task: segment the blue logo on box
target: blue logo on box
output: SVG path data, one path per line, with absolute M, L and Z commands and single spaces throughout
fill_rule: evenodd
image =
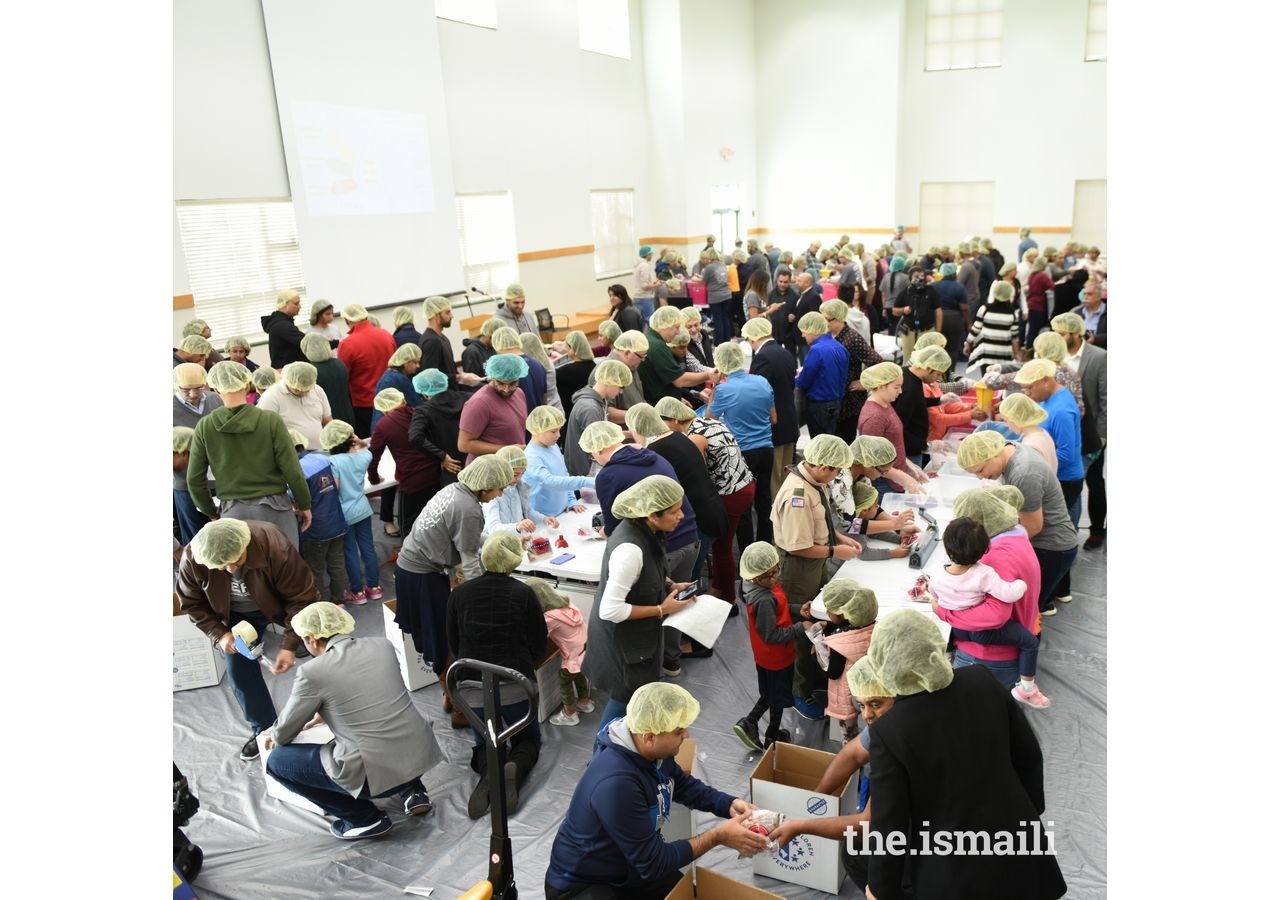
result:
M 817 816 L 825 815 L 828 809 L 828 803 L 826 799 L 821 797 L 810 797 L 807 802 L 806 807 L 809 814 Z
M 797 835 L 788 845 L 780 846 L 774 859 L 777 865 L 792 872 L 799 872 L 803 871 L 811 866 L 815 852 L 813 843 L 807 835 Z

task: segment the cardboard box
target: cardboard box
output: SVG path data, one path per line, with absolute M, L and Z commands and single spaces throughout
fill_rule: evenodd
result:
M 660 830 L 663 837 L 667 842 L 689 839 L 693 836 L 693 810 L 673 800 L 667 821 Z M 675 757 L 676 762 L 686 774 L 693 775 L 697 759 L 697 745 L 694 739 L 685 739 Z
M 562 656 L 556 651 L 535 666 L 535 682 L 539 693 L 538 714 L 538 722 L 544 722 L 562 708 L 560 696 L 559 678 Z M 524 698 L 523 694 L 518 687 L 512 685 L 510 689 L 515 697 Z M 502 696 L 507 697 L 506 689 Z
M 851 790 L 848 780 L 833 794 L 818 793 L 813 789 L 826 771 L 835 754 L 784 743 L 775 743 L 765 750 L 751 776 L 751 800 L 759 807 L 784 813 L 790 818 L 823 818 L 853 814 L 856 810 L 856 789 Z M 762 853 L 753 857 L 753 873 L 836 894 L 844 877 L 840 856 L 841 840 L 800 835 L 776 855 Z
M 183 615 L 173 617 L 173 652 L 172 663 L 174 692 L 217 685 L 221 681 L 226 668 L 225 654 L 212 644 L 209 638 L 193 624 L 188 616 Z
M 271 751 L 265 747 L 266 733 L 256 736 L 260 754 L 259 758 L 266 786 L 268 796 L 324 816 L 324 811 L 309 800 L 291 790 L 267 773 L 267 761 Z M 293 739 L 293 744 L 323 744 L 333 739 L 334 735 L 327 725 L 322 724 L 302 731 Z
M 665 900 L 729 900 L 783 900 L 782 896 L 737 880 L 704 867 L 699 867 L 695 862 L 667 896 Z
M 411 692 L 438 682 L 439 678 L 428 663 L 423 660 L 422 654 L 417 652 L 410 635 L 402 631 L 395 621 L 396 604 L 394 600 L 387 600 L 383 605 L 385 633 L 387 638 L 392 644 L 407 688 Z

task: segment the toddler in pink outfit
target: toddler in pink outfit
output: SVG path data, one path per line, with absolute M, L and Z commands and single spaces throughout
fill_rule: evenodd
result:
M 559 680 L 563 708 L 548 720 L 555 725 L 577 725 L 579 721 L 578 713 L 592 713 L 595 709 L 588 680 L 581 670 L 587 636 L 587 625 L 582 614 L 565 595 L 556 592 L 550 583 L 540 578 L 532 577 L 525 582 L 534 589 L 543 610 L 549 639 L 558 649 L 561 655 L 561 665 Z

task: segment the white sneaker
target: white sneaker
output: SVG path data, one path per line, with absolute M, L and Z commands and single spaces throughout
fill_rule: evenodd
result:
M 579 722 L 579 718 L 577 714 L 570 715 L 566 715 L 562 709 L 549 719 L 550 724 L 561 726 L 576 726 Z
M 1073 598 L 1071 594 L 1067 594 L 1062 596 L 1052 598 L 1057 602 L 1064 603 L 1070 603 Z
M 596 705 L 592 699 L 588 698 L 578 700 L 576 704 L 577 712 L 582 713 L 589 714 L 595 711 Z

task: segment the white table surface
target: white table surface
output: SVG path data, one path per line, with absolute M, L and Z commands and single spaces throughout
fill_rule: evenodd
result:
M 545 536 L 552 544 L 551 552 L 531 562 L 526 554 L 524 562 L 516 571 L 525 574 L 545 574 L 598 585 L 607 541 L 603 539 L 593 540 L 578 535 L 579 528 L 591 531 L 591 521 L 593 514 L 601 510 L 598 503 L 583 503 L 587 510 L 581 513 L 567 512 L 557 517 L 561 527 L 556 528 L 543 524 L 534 532 L 534 536 Z M 552 560 L 566 553 L 574 553 L 574 558 L 562 564 L 552 564 Z M 556 538 L 561 534 L 568 543 L 568 548 L 555 547 Z

